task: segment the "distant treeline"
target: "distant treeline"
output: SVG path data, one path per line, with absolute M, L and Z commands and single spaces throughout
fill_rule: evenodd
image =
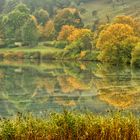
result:
M 92 0 L 0 0 L 0 12 L 8 13 L 9 12 L 12 10 L 13 10 L 14 7 L 20 3 L 23 3 L 27 5 L 31 10 L 31 12 L 35 11 L 37 9 L 42 8 L 46 10 L 51 14 L 49 15 L 53 15 L 54 11 L 58 8 L 64 8 L 70 6 L 74 6 L 78 5 L 82 2 L 87 2 Z

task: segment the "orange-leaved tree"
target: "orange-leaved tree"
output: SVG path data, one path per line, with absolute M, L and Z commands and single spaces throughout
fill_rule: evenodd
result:
M 53 39 L 55 34 L 55 30 L 53 21 L 49 20 L 44 26 L 38 25 L 38 28 L 41 35 L 41 38 L 45 40 L 52 40 Z
M 70 25 L 64 25 L 63 27 L 62 25 L 61 31 L 60 31 L 58 36 L 57 39 L 61 41 L 67 41 L 67 40 L 70 35 L 71 33 L 72 35 L 72 33 L 76 28 L 74 26 Z

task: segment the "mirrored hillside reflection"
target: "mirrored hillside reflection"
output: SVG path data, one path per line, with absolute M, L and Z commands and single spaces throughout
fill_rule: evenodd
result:
M 52 61 L 42 62 L 32 61 L 28 62 L 18 61 L 11 61 L 5 60 L 0 62 L 0 116 L 7 116 L 16 114 L 18 112 L 32 112 L 35 114 L 41 114 L 47 111 L 55 111 L 60 112 L 65 109 L 72 110 L 78 110 L 81 112 L 87 111 L 91 111 L 95 113 L 104 113 L 108 110 L 113 110 L 117 109 L 130 110 L 137 113 L 140 108 L 140 70 L 132 69 L 128 67 L 111 67 L 103 65 L 93 62 L 64 62 Z

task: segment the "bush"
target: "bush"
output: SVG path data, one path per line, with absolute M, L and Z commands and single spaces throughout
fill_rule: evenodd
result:
M 54 44 L 55 49 L 56 48 L 59 48 L 64 49 L 66 47 L 67 43 L 67 41 L 56 41 Z
M 3 47 L 8 48 L 15 48 L 16 47 L 15 42 L 15 40 L 13 39 L 9 40 L 11 39 L 7 39 L 4 41 L 4 45 L 6 45 Z

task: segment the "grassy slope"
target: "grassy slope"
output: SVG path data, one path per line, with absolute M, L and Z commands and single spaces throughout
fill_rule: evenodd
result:
M 109 0 L 95 0 L 97 1 L 88 2 L 82 5 L 81 7 L 85 8 L 88 11 L 83 15 L 82 16 L 82 17 L 86 25 L 89 25 L 93 23 L 94 19 L 91 13 L 92 13 L 93 10 L 97 10 L 98 11 L 98 15 L 99 19 L 103 22 L 106 22 L 107 20 L 106 16 L 109 16 L 110 18 L 111 19 L 118 15 L 128 15 L 133 16 L 140 19 L 140 0 L 125 0 L 125 4 L 124 5 L 118 4 L 113 8 L 112 4 L 107 2 Z

